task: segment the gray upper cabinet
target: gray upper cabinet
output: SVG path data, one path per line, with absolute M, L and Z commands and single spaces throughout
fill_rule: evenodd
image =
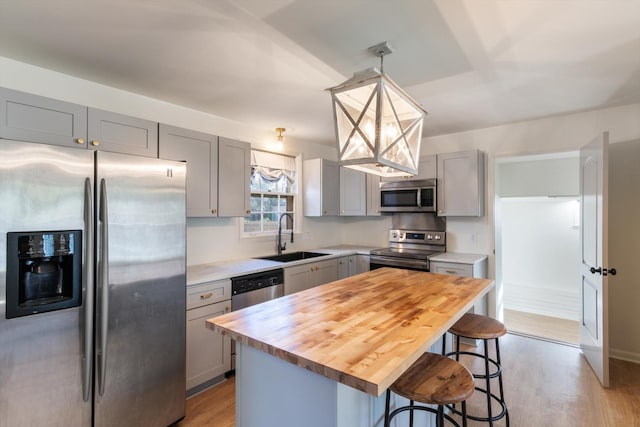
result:
M 250 180 L 251 176 L 250 163 L 250 144 L 248 143 L 220 137 L 219 142 L 218 165 L 218 215 L 222 217 L 243 217 L 250 214 Z
M 344 167 L 340 167 L 340 216 L 365 216 L 367 207 L 366 196 L 367 195 L 366 186 L 367 182 L 366 177 L 366 173 L 356 170 Z
M 191 130 L 160 124 L 159 129 L 159 157 L 167 159 L 187 162 L 187 217 L 243 217 L 250 213 L 250 144 Z
M 4 88 L 0 88 L 0 137 L 8 139 L 106 151 L 153 157 L 158 157 L 158 123 L 150 121 L 61 101 L 49 98 Z
M 339 215 L 340 201 L 340 170 L 337 162 L 327 160 L 321 158 L 304 160 L 303 178 L 304 196 L 304 216 L 335 216 Z
M 0 138 L 75 147 L 86 147 L 87 141 L 87 107 L 0 87 Z
M 372 174 L 367 174 L 367 183 L 366 187 L 367 191 L 367 197 L 366 216 L 381 216 L 380 207 L 380 176 Z
M 152 157 L 158 157 L 158 123 L 107 111 L 88 108 L 88 128 L 89 148 L 98 150 Z
M 436 155 L 428 155 L 420 158 L 418 168 L 418 174 L 414 176 L 406 177 L 384 177 L 379 180 L 382 182 L 389 182 L 409 180 L 413 180 L 432 179 L 437 177 L 437 159 Z
M 186 129 L 160 124 L 159 129 L 159 158 L 182 161 L 187 161 L 187 180 L 186 184 L 187 210 L 187 217 L 208 217 L 217 216 L 218 190 L 218 176 L 217 172 L 218 158 L 218 137 L 211 135 Z
M 484 168 L 485 158 L 484 153 L 477 150 L 459 152 L 442 154 L 437 155 L 438 164 L 437 169 L 437 215 L 442 216 L 484 216 Z

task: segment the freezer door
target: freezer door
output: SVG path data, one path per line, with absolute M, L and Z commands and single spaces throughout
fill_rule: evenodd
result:
M 86 300 L 82 306 L 7 319 L 5 314 L 7 289 L 7 232 L 23 231 L 64 230 L 82 230 L 83 238 L 87 236 L 83 215 L 85 208 L 85 183 L 93 184 L 93 153 L 86 150 L 4 140 L 0 140 L 0 426 L 51 426 L 56 427 L 79 426 L 91 426 L 91 384 L 83 381 L 84 373 L 90 372 L 90 363 L 86 364 L 84 343 L 91 338 L 91 329 L 84 326 Z M 83 299 L 85 298 L 87 281 L 83 279 Z M 88 392 L 85 403 L 83 389 Z
M 96 349 L 95 427 L 118 426 L 166 426 L 184 417 L 185 385 L 186 240 L 185 163 L 97 152 L 97 228 Z

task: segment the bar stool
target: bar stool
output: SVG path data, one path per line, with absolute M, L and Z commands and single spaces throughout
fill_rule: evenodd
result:
M 444 412 L 444 405 L 461 403 L 462 426 L 467 427 L 466 408 L 466 400 L 473 394 L 475 385 L 471 373 L 461 364 L 451 359 L 441 355 L 432 353 L 424 353 L 418 360 L 393 383 L 387 391 L 386 399 L 384 427 L 389 427 L 392 418 L 401 412 L 410 411 L 410 427 L 413 427 L 414 410 L 430 412 L 436 414 L 437 426 L 443 427 L 445 418 L 455 426 L 461 427 L 453 418 Z M 389 413 L 391 391 L 411 401 L 409 405 L 397 408 Z M 437 410 L 432 407 L 415 405 L 415 401 L 424 404 L 437 405 Z
M 498 339 L 507 332 L 504 324 L 493 318 L 475 314 L 467 313 L 450 328 L 448 332 L 454 335 L 456 339 L 455 350 L 445 354 L 448 356 L 455 356 L 456 361 L 460 361 L 460 355 L 466 355 L 481 358 L 484 362 L 484 373 L 473 373 L 473 378 L 485 380 L 485 388 L 475 387 L 476 390 L 485 394 L 487 398 L 487 416 L 466 415 L 469 420 L 488 422 L 489 426 L 493 426 L 495 421 L 505 418 L 507 427 L 509 426 L 509 416 L 507 407 L 504 397 L 501 360 Z M 483 354 L 460 350 L 460 337 L 472 339 L 478 339 L 483 340 Z M 496 359 L 489 358 L 488 340 L 494 340 Z M 491 392 L 491 382 L 492 378 L 497 378 L 499 385 L 499 396 Z M 496 401 L 501 407 L 500 413 L 493 415 L 492 400 Z M 454 405 L 447 406 L 453 413 L 461 414 Z M 443 354 L 445 351 L 446 339 L 443 339 Z

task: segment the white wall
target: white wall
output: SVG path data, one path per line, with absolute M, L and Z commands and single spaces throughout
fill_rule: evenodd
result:
M 609 264 L 609 268 L 616 268 L 619 273 L 615 276 L 608 276 L 609 289 L 610 345 L 615 351 L 613 355 L 620 358 L 640 362 L 640 321 L 637 316 L 640 311 L 640 186 L 640 141 L 611 145 L 609 151 Z
M 577 196 L 579 192 L 579 157 L 577 151 L 556 156 L 528 156 L 501 160 L 496 166 L 497 178 L 495 184 L 496 195 L 501 197 L 570 196 Z
M 579 320 L 580 297 L 578 284 L 579 270 L 579 205 L 576 199 L 540 197 L 512 197 L 500 199 L 500 205 L 502 216 L 502 276 L 504 287 L 504 308 L 573 320 Z

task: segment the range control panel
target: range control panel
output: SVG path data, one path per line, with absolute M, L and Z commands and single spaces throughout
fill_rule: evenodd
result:
M 437 245 L 445 245 L 445 240 L 446 232 L 442 231 L 409 230 L 389 230 L 389 241 L 396 243 L 411 243 Z

